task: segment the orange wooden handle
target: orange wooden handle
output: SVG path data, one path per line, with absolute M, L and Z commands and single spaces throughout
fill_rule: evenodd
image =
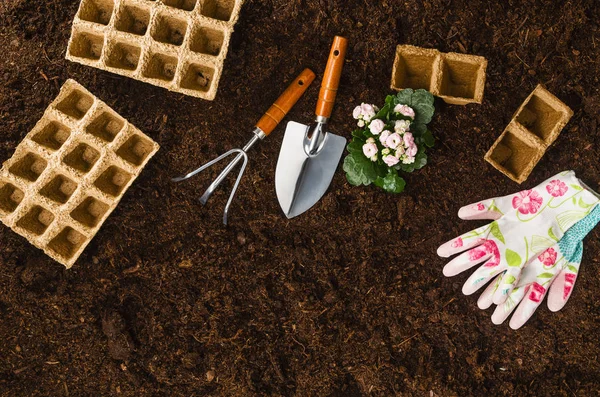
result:
M 336 35 L 332 46 L 328 62 L 323 79 L 316 110 L 316 115 L 328 118 L 331 116 L 337 94 L 342 71 L 344 65 L 347 48 L 347 39 Z
M 262 130 L 267 137 L 277 126 L 302 96 L 310 85 L 314 80 L 316 76 L 310 69 L 305 69 L 275 102 L 259 121 L 256 126 Z

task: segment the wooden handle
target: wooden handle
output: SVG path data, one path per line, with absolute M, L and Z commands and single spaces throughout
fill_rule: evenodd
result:
M 275 102 L 259 121 L 255 126 L 262 130 L 267 137 L 277 126 L 302 96 L 307 89 L 314 80 L 316 76 L 310 69 L 305 69 L 293 82 L 279 98 Z
M 347 39 L 336 35 L 332 46 L 328 62 L 323 79 L 316 110 L 316 115 L 327 118 L 331 116 L 335 101 L 347 50 Z

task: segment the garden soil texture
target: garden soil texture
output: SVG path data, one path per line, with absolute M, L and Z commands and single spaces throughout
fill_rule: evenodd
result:
M 481 199 L 515 192 L 521 188 L 482 159 L 528 94 L 541 83 L 574 110 L 574 117 L 522 187 L 532 187 L 560 171 L 571 169 L 593 189 L 600 190 L 599 138 L 600 10 L 594 0 L 493 2 L 436 0 L 425 2 L 342 0 L 247 0 L 236 26 L 216 100 L 211 102 L 169 92 L 154 86 L 66 61 L 65 51 L 79 0 L 3 0 L 0 5 L 0 161 L 6 161 L 41 116 L 68 77 L 76 80 L 162 146 L 72 269 L 68 271 L 4 226 L 0 227 L 0 396 L 78 396 L 97 395 L 150 396 L 455 396 L 590 396 L 600 390 L 599 335 L 600 322 L 600 231 L 588 235 L 580 275 L 569 303 L 561 312 L 551 314 L 544 304 L 521 331 L 491 324 L 491 310 L 478 310 L 475 296 L 464 297 L 460 289 L 468 274 L 446 279 L 441 272 L 445 262 L 434 253 L 439 244 L 484 223 L 458 220 L 458 207 Z M 322 77 L 333 35 L 346 36 L 350 45 L 330 129 L 349 139 L 355 124 L 351 110 L 362 102 L 381 104 L 389 91 L 395 45 L 406 43 L 443 51 L 476 54 L 489 59 L 483 105 L 453 106 L 436 99 L 436 114 L 429 126 L 437 139 L 426 168 L 404 176 L 408 185 L 401 195 L 386 194 L 376 187 L 350 187 L 340 166 L 327 193 L 312 210 L 290 221 L 281 213 L 274 190 L 275 168 L 285 126 L 281 126 L 251 153 L 250 164 L 231 209 L 229 227 L 222 226 L 222 213 L 233 179 L 204 207 L 197 201 L 215 174 L 203 174 L 186 183 L 174 184 L 169 180 L 246 141 L 256 121 L 301 70 L 308 66 Z M 287 120 L 312 120 L 319 87 L 315 82 L 291 113 Z

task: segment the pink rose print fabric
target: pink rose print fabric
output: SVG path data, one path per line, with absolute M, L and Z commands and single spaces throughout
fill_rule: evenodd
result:
M 483 265 L 486 267 L 494 267 L 498 265 L 500 261 L 500 255 L 499 250 L 496 243 L 492 240 L 487 240 L 481 245 L 469 251 L 469 259 L 472 261 L 476 261 L 487 255 L 491 254 L 491 258 Z
M 566 300 L 569 296 L 572 290 L 572 289 L 577 277 L 577 275 L 573 273 L 569 273 L 565 275 L 565 280 L 563 294 L 563 300 Z
M 517 209 L 520 213 L 524 215 L 537 213 L 543 203 L 543 199 L 536 190 L 526 190 L 521 192 L 520 192 L 513 198 L 512 202 L 513 208 Z
M 541 254 L 538 258 L 538 260 L 548 267 L 554 265 L 556 262 L 557 257 L 557 253 L 553 248 L 549 248 Z
M 463 246 L 463 241 L 461 237 L 459 237 L 452 243 L 452 247 L 454 248 L 458 248 Z
M 538 303 L 542 300 L 545 294 L 546 290 L 543 286 L 536 282 L 535 282 L 530 286 L 529 300 L 534 301 L 532 302 Z
M 561 197 L 566 193 L 568 189 L 567 185 L 563 182 L 559 180 L 552 180 L 546 187 L 547 192 L 553 196 L 554 197 Z

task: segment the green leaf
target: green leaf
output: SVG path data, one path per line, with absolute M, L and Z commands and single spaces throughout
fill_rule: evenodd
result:
M 557 242 L 560 240 L 556 237 L 556 236 L 553 231 L 553 227 L 551 226 L 548 231 L 548 234 L 550 238 Z
M 352 136 L 355 138 L 360 138 L 365 139 L 364 130 L 357 129 L 352 132 Z
M 380 177 L 377 178 L 374 183 L 377 186 L 390 193 L 400 193 L 404 190 L 406 183 L 404 179 L 398 176 L 396 172 L 391 170 L 384 178 Z
M 415 111 L 415 118 L 413 122 L 423 124 L 428 124 L 431 120 L 435 112 L 434 101 L 433 95 L 427 91 L 422 89 L 418 89 L 412 96 L 410 105 Z
M 540 274 L 537 276 L 539 279 L 543 279 L 547 278 L 548 279 L 554 277 L 554 274 L 547 272 Z
M 394 106 L 400 104 L 404 104 L 410 106 L 411 106 L 412 102 L 412 96 L 414 92 L 412 89 L 408 88 L 401 91 L 396 95 L 394 103 Z
M 415 169 L 420 169 L 424 167 L 427 163 L 428 158 L 425 152 L 419 151 L 415 157 L 414 168 Z
M 516 279 L 514 276 L 510 275 L 508 275 L 503 281 L 504 284 L 511 284 L 515 283 Z
M 435 139 L 433 135 L 430 130 L 426 130 L 422 137 L 425 145 L 430 148 L 434 146 L 435 142 Z
M 490 233 L 498 240 L 504 244 L 506 244 L 505 239 L 501 231 L 497 222 L 498 221 L 495 221 L 491 223 L 490 228 Z
M 412 123 L 410 127 L 410 131 L 416 139 L 417 138 L 423 137 L 423 135 L 427 132 L 427 128 L 425 124 L 422 124 Z
M 578 270 L 575 266 L 571 265 L 568 265 L 567 267 L 571 272 L 576 273 L 578 272 Z
M 383 106 L 375 116 L 372 120 L 377 119 L 387 120 L 389 119 L 389 115 L 391 108 L 392 105 L 390 103 L 386 103 L 385 106 Z
M 365 141 L 357 138 L 358 139 L 353 139 L 347 146 L 347 148 L 348 152 L 362 154 L 363 152 L 362 148 L 365 143 Z
M 578 191 L 580 191 L 584 189 L 580 186 L 573 184 L 571 184 L 570 187 Z
M 356 186 L 361 185 L 368 185 L 372 183 L 377 179 L 378 175 L 376 167 L 376 164 L 367 158 L 361 153 L 350 153 L 344 160 L 343 168 L 346 173 L 346 176 L 349 183 Z
M 394 103 L 395 97 L 394 95 L 388 95 L 385 100 L 385 103 L 388 104 L 392 105 Z
M 505 254 L 506 260 L 507 262 L 509 267 L 517 267 L 521 265 L 522 261 L 520 255 L 516 252 L 509 249 L 506 249 Z

